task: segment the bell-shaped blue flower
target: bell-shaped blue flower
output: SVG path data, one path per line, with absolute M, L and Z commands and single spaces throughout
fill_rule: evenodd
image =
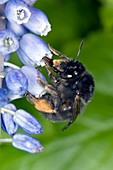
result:
M 26 132 L 30 134 L 37 134 L 42 133 L 42 127 L 41 125 L 36 118 L 35 118 L 27 112 L 21 109 L 19 109 L 19 111 L 18 109 L 14 115 L 13 119 L 15 123 L 16 123 Z
M 22 96 L 21 94 L 12 94 L 14 93 L 7 88 L 7 86 L 6 82 L 5 77 L 2 82 L 2 87 L 8 89 L 7 93 L 7 95 L 10 101 L 23 97 Z M 21 70 L 19 69 L 21 68 L 16 65 L 9 62 L 4 62 L 4 74 L 7 75 L 7 73 L 11 71 L 12 70 L 16 69 L 17 70 Z
M 23 50 L 24 49 L 19 48 L 17 51 L 17 53 L 21 61 L 24 65 L 32 66 L 36 65 L 35 64 L 27 55 Z M 30 54 L 29 53 L 29 55 L 30 55 Z
M 29 8 L 31 13 L 31 17 L 30 17 L 29 21 L 24 24 L 25 27 L 34 33 L 38 35 L 45 36 L 47 35 L 50 30 L 51 32 L 51 26 L 46 15 L 45 14 L 45 13 L 38 9 L 34 8 Z
M 31 65 L 36 66 L 34 65 L 41 66 L 39 65 L 44 66 L 45 64 L 43 60 L 43 57 L 46 56 L 49 58 L 53 57 L 52 56 L 51 51 L 50 51 L 48 46 L 45 42 L 45 41 L 35 35 L 28 33 L 29 34 L 25 34 L 20 40 L 20 46 L 19 50 L 17 50 L 18 55 L 22 62 L 26 65 Z M 29 41 L 29 46 L 28 44 Z
M 26 77 L 22 72 L 21 70 L 16 69 L 12 69 L 12 70 L 8 72 L 5 78 L 6 82 L 6 85 L 8 89 L 10 94 L 15 95 L 21 95 L 25 94 L 26 91 L 28 87 L 28 82 Z
M 43 147 L 42 146 L 38 140 L 34 138 L 24 134 L 15 134 L 13 137 L 12 144 L 13 146 L 19 149 L 26 151 L 30 153 L 34 153 L 41 152 L 43 151 Z
M 15 52 L 19 47 L 19 43 L 14 33 L 9 29 L 3 29 L 5 30 L 1 30 L 0 33 L 0 52 L 2 55 L 6 55 L 12 52 Z
M 40 77 L 44 80 L 46 80 L 44 76 L 35 68 L 31 66 L 23 66 L 21 69 L 21 70 L 26 76 L 28 80 L 28 91 L 37 98 L 41 97 L 42 95 L 46 93 L 46 90 L 42 87 L 40 83 L 38 83 L 37 76 L 39 73 L 40 75 Z
M 7 28 L 12 30 L 18 38 L 19 37 L 20 37 L 27 33 L 28 33 L 28 31 L 22 24 L 20 25 L 15 22 L 12 22 L 12 23 L 8 21 L 7 22 Z
M 27 4 L 22 1 L 18 0 L 10 0 L 6 5 L 5 10 L 5 14 L 7 18 L 10 22 L 17 22 L 15 23 L 20 24 L 27 23 L 28 22 L 31 15 L 31 13 Z
M 8 94 L 6 89 L 0 88 L 0 107 L 2 107 L 8 103 L 9 101 Z
M 6 108 L 7 111 L 4 111 L 3 115 L 2 113 L 1 115 L 1 119 L 2 129 L 8 133 L 8 134 L 12 136 L 14 134 L 16 134 L 14 133 L 18 130 L 18 126 L 13 120 L 13 115 L 8 112 L 8 110 L 14 111 L 15 113 L 16 109 L 15 105 L 11 104 L 8 104 L 3 107 Z

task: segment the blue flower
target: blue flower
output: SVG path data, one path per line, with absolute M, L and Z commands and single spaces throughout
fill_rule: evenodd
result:
M 15 106 L 13 104 L 9 104 L 2 107 L 1 106 L 0 112 L 2 115 L 2 122 L 3 130 L 4 130 L 10 134 L 11 135 L 13 135 L 17 130 L 19 125 L 25 132 L 26 132 L 30 134 L 38 134 L 42 133 L 42 127 L 38 120 L 31 115 L 27 112 L 21 109 L 17 110 Z
M 26 65 L 31 66 L 29 65 L 33 66 L 36 64 L 28 57 L 30 56 L 26 56 L 28 55 L 20 48 L 16 51 L 18 55 L 18 56 L 23 64 Z M 29 53 L 29 55 L 30 55 L 30 54 Z
M 6 85 L 10 94 L 15 95 L 21 95 L 25 94 L 26 91 L 28 86 L 28 82 L 26 77 L 22 72 L 21 70 L 16 69 L 12 69 L 12 70 L 8 72 L 5 78 L 6 82 Z
M 8 133 L 8 134 L 12 136 L 14 134 L 16 134 L 14 133 L 18 130 L 18 126 L 13 120 L 13 115 L 8 112 L 8 111 L 4 111 L 3 115 L 2 113 L 1 116 L 1 121 L 2 129 Z M 6 110 L 8 109 L 14 111 L 15 112 L 16 111 L 16 107 L 12 104 L 8 104 L 3 107 L 6 108 Z
M 17 148 L 28 152 L 30 153 L 34 153 L 41 152 L 43 151 L 43 147 L 42 146 L 38 140 L 32 137 L 22 134 L 15 134 L 13 137 L 12 141 L 12 145 Z
M 32 134 L 38 134 L 42 133 L 42 127 L 38 120 L 24 110 L 21 109 L 17 110 L 14 104 L 8 103 L 15 99 L 25 96 L 26 92 L 30 93 L 37 98 L 41 97 L 46 91 L 42 85 L 37 81 L 37 75 L 40 74 L 40 77 L 45 81 L 46 81 L 45 77 L 34 67 L 40 66 L 44 66 L 45 64 L 42 57 L 47 56 L 48 58 L 52 58 L 52 55 L 47 44 L 40 38 L 35 35 L 29 33 L 30 31 L 38 35 L 45 36 L 51 31 L 51 26 L 45 13 L 38 9 L 33 8 L 32 6 L 37 0 L 0 0 L 0 12 L 1 16 L 0 29 L 0 71 L 1 69 L 0 76 L 0 101 L 1 125 L 2 129 L 10 135 L 13 139 L 1 139 L 0 137 L 0 142 L 12 142 L 13 146 L 22 150 L 32 153 L 43 151 L 43 147 L 38 140 L 27 135 L 21 134 L 15 134 L 20 126 L 26 133 Z M 21 68 L 9 62 L 5 62 L 10 59 L 10 54 L 16 51 L 20 59 L 25 66 Z
M 24 73 L 28 80 L 28 89 L 27 90 L 33 95 L 37 98 L 41 97 L 42 95 L 46 93 L 46 89 L 45 91 L 44 87 L 42 87 L 40 83 L 38 83 L 37 79 L 37 75 L 40 74 L 40 77 L 44 80 L 46 80 L 44 76 L 35 68 L 31 66 L 23 66 L 21 69 L 22 72 Z
M 9 29 L 4 29 L 6 30 L 0 30 L 0 52 L 2 55 L 6 55 L 17 50 L 19 47 L 19 43 L 14 33 Z
M 51 32 L 51 26 L 46 15 L 45 14 L 45 13 L 38 9 L 34 8 L 29 8 L 31 13 L 31 18 L 30 16 L 29 21 L 24 24 L 25 27 L 34 33 L 38 35 L 45 36 L 47 35 L 50 30 Z
M 37 134 L 42 133 L 42 127 L 40 123 L 39 124 L 38 120 L 35 119 L 37 118 L 35 118 L 27 112 L 21 109 L 20 109 L 16 111 L 13 118 L 14 122 L 18 124 L 24 131 L 30 134 Z
M 6 5 L 5 10 L 5 14 L 7 18 L 10 22 L 17 22 L 15 23 L 20 24 L 27 23 L 28 22 L 31 15 L 31 13 L 27 4 L 22 1 L 18 0 L 10 0 Z
M 26 65 L 32 65 L 36 66 L 34 65 L 40 66 L 38 65 L 44 66 L 45 64 L 43 60 L 43 57 L 46 56 L 50 58 L 52 57 L 52 55 L 47 44 L 46 45 L 45 41 L 35 35 L 28 33 L 29 34 L 25 34 L 20 40 L 20 47 L 17 51 L 19 57 L 22 62 Z M 29 46 L 28 44 L 29 41 Z
M 7 95 L 10 100 L 10 101 L 20 98 L 22 98 L 27 89 L 27 85 L 26 88 L 21 86 L 25 86 L 25 79 L 27 84 L 27 81 L 25 75 L 23 75 L 24 74 L 20 71 L 20 67 L 18 67 L 18 66 L 8 62 L 4 62 L 4 71 L 5 77 L 2 82 L 2 87 L 6 89 L 7 89 Z M 18 70 L 18 74 L 19 72 L 21 76 L 22 74 L 23 79 L 23 83 L 21 79 L 19 82 L 18 77 L 17 78 L 14 70 Z M 10 78 L 10 80 L 7 81 L 7 84 L 6 82 L 6 78 L 7 76 L 9 80 Z M 18 90 L 17 92 L 17 88 L 18 86 Z M 19 88 L 20 86 L 20 90 L 19 92 Z M 9 89 L 8 87 L 9 85 Z
M 0 107 L 2 107 L 8 103 L 9 101 L 9 99 L 7 95 L 8 95 L 7 90 L 2 88 L 0 88 Z
M 28 31 L 22 24 L 20 25 L 15 22 L 11 22 L 7 21 L 7 28 L 12 30 L 18 38 L 19 37 L 20 37 L 27 33 L 28 33 Z

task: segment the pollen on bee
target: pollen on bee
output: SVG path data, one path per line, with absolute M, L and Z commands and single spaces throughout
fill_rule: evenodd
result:
M 55 111 L 52 107 L 50 103 L 49 103 L 44 99 L 34 99 L 36 100 L 34 104 L 35 104 L 35 108 L 40 111 L 43 112 L 47 112 L 53 114 L 51 113 L 55 113 Z

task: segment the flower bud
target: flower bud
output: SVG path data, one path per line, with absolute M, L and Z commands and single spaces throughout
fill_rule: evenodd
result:
M 38 120 L 35 119 L 37 118 L 35 118 L 27 112 L 21 109 L 19 109 L 19 111 L 18 109 L 14 115 L 13 119 L 15 122 L 16 123 L 26 132 L 30 134 L 37 134 L 42 133 L 42 127 L 40 123 L 39 124 Z
M 22 62 L 24 61 L 24 64 L 27 65 L 33 65 L 44 66 L 45 64 L 43 60 L 43 57 L 46 56 L 50 58 L 52 57 L 52 55 L 49 49 L 47 44 L 40 38 L 35 35 L 31 34 L 27 33 L 29 34 L 25 34 L 20 40 L 20 46 L 19 50 L 17 50 L 18 55 Z M 29 41 L 29 45 L 28 43 Z
M 5 111 L 2 115 L 1 113 L 1 117 L 2 129 L 8 133 L 8 134 L 12 136 L 18 129 L 18 125 L 13 121 L 13 115 L 11 114 L 7 111 L 8 112 Z M 15 105 L 11 104 L 7 104 L 7 106 L 6 104 L 4 108 L 6 108 L 10 110 L 15 112 L 16 110 L 16 109 Z
M 23 95 L 26 91 L 28 86 L 28 82 L 26 77 L 20 70 L 16 69 L 12 69 L 12 70 L 8 72 L 5 78 L 6 82 L 6 85 L 8 89 L 10 94 L 15 95 Z
M 41 97 L 42 95 L 46 93 L 46 91 L 43 86 L 42 87 L 40 83 L 38 83 L 37 79 L 37 75 L 40 74 L 40 77 L 44 80 L 46 80 L 44 76 L 40 73 L 38 73 L 39 71 L 33 67 L 31 66 L 23 66 L 21 69 L 22 72 L 24 73 L 28 80 L 28 91 L 37 98 Z
M 5 12 L 7 19 L 11 22 L 17 22 L 15 23 L 20 24 L 27 23 L 31 15 L 31 13 L 29 9 L 27 4 L 22 1 L 18 0 L 10 0 L 6 5 Z
M 1 30 L 0 33 L 0 52 L 2 55 L 6 55 L 17 50 L 19 47 L 19 43 L 15 35 L 12 31 L 8 29 L 3 29 L 5 30 Z
M 30 59 L 26 54 L 20 47 L 17 51 L 17 53 L 21 61 L 24 65 L 33 66 L 36 64 L 31 60 Z
M 51 26 L 46 15 L 45 14 L 45 13 L 38 9 L 34 8 L 29 8 L 31 13 L 31 17 L 30 17 L 29 21 L 24 24 L 25 27 L 34 33 L 38 35 L 45 36 L 47 35 L 50 30 L 51 32 Z
M 38 140 L 34 138 L 24 134 L 15 134 L 13 137 L 12 144 L 13 146 L 19 149 L 26 151 L 30 153 L 34 153 L 41 152 L 43 151 L 43 147 L 42 146 Z
M 10 100 L 11 101 L 22 97 L 22 95 L 20 94 L 13 94 L 7 87 L 7 86 L 6 82 L 5 77 L 2 82 L 2 86 L 7 89 L 8 89 L 8 94 L 7 95 Z M 4 71 L 5 75 L 8 75 L 6 74 L 12 70 L 13 71 L 15 69 L 21 70 L 19 69 L 21 68 L 16 65 L 9 62 L 4 62 Z M 12 89 L 11 88 L 11 90 L 12 90 Z
M 21 25 L 17 24 L 16 22 L 12 22 L 12 23 L 8 21 L 7 22 L 7 28 L 12 30 L 18 38 L 19 37 L 20 37 L 29 32 L 28 31 L 23 25 Z

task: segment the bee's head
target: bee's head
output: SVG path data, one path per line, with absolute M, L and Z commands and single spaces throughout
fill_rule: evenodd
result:
M 70 60 L 72 61 L 68 61 L 62 62 L 58 68 L 59 68 L 59 73 L 61 77 L 61 78 L 66 79 L 71 79 L 79 77 L 81 75 L 82 75 L 83 72 L 84 74 L 85 68 L 78 60 L 73 61 L 75 60 Z

